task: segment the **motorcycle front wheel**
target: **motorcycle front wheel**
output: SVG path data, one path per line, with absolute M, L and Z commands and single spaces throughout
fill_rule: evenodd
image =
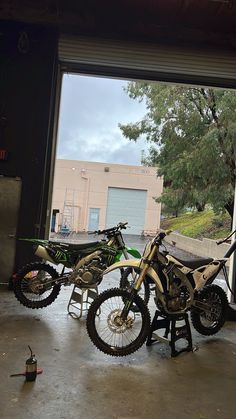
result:
M 35 262 L 36 263 L 31 263 L 22 268 L 17 274 L 13 286 L 14 293 L 19 302 L 28 308 L 37 309 L 45 307 L 51 304 L 57 297 L 60 291 L 61 285 L 54 282 L 58 277 L 57 271 L 51 266 L 45 263 Z
M 137 275 L 137 271 L 136 270 L 131 268 L 127 268 L 122 274 L 120 282 L 120 288 L 122 288 L 127 289 L 132 288 L 133 285 L 135 280 L 135 276 Z M 150 297 L 150 288 L 148 283 L 146 279 L 145 279 L 142 284 L 139 291 L 138 290 L 138 295 L 142 298 L 146 305 L 147 304 L 148 304 Z
M 191 319 L 193 326 L 200 334 L 208 336 L 216 334 L 220 330 L 224 324 L 226 319 L 226 314 L 228 306 L 228 302 L 227 297 L 223 289 L 217 285 L 213 284 L 205 287 L 200 291 L 198 293 L 196 300 L 204 303 L 209 306 L 209 310 L 205 311 L 201 309 L 197 308 L 191 308 Z
M 114 356 L 126 356 L 138 350 L 144 343 L 148 335 L 150 327 L 150 314 L 147 307 L 141 298 L 137 294 L 132 301 L 138 308 L 138 312 L 135 312 L 131 309 L 125 319 L 121 319 L 121 314 L 124 307 L 130 300 L 131 296 L 129 292 L 123 289 L 115 288 L 103 292 L 93 301 L 88 311 L 87 320 L 87 331 L 90 338 L 97 348 L 106 354 Z

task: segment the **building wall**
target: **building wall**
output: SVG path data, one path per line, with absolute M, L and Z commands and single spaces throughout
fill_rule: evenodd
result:
M 58 159 L 56 162 L 53 193 L 52 209 L 59 209 L 60 212 L 57 218 L 56 228 L 60 227 L 64 203 L 67 189 L 67 201 L 73 200 L 74 204 L 74 231 L 87 231 L 89 220 L 89 208 L 100 208 L 99 228 L 102 229 L 106 227 L 106 214 L 108 187 L 114 187 L 136 189 L 147 190 L 147 200 L 144 231 L 156 231 L 160 224 L 160 216 L 161 206 L 154 201 L 153 197 L 158 197 L 162 194 L 163 183 L 162 178 L 156 176 L 156 168 L 149 167 L 102 163 Z M 109 167 L 109 171 L 104 170 Z
M 0 63 L 0 149 L 5 149 L 8 153 L 7 161 L 0 161 L 0 176 L 13 178 L 17 177 L 21 179 L 22 185 L 16 237 L 45 237 L 45 225 L 48 197 L 49 176 L 52 145 L 52 116 L 54 104 L 54 96 L 57 74 L 57 31 L 36 25 L 28 25 L 24 23 L 6 22 L 1 22 Z M 11 246 L 16 246 L 15 267 L 10 266 L 13 273 L 33 258 L 32 247 L 18 240 L 11 239 Z M 9 278 L 5 278 L 0 266 L 0 274 L 2 281 L 8 281 Z M 2 246 L 8 246 L 5 236 L 1 241 Z M 0 219 L 0 232 L 2 224 L 4 221 Z

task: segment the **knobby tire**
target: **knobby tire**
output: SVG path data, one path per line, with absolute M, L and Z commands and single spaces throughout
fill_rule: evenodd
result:
M 33 309 L 37 309 L 42 308 L 49 306 L 53 302 L 54 302 L 60 292 L 61 286 L 60 284 L 56 284 L 52 286 L 50 294 L 44 299 L 37 301 L 33 301 L 25 296 L 22 290 L 22 283 L 25 279 L 26 274 L 32 271 L 44 271 L 48 273 L 54 279 L 58 278 L 59 276 L 56 270 L 51 266 L 45 263 L 35 262 L 36 263 L 31 263 L 23 267 L 17 274 L 13 286 L 14 293 L 18 301 L 26 307 Z
M 86 325 L 88 334 L 94 345 L 100 350 L 106 354 L 113 356 L 125 356 L 130 354 L 134 352 L 140 348 L 143 344 L 147 338 L 150 328 L 150 314 L 148 309 L 142 298 L 137 295 L 134 298 L 133 303 L 138 306 L 139 311 L 138 316 L 141 316 L 142 321 L 141 325 L 141 329 L 138 336 L 129 344 L 125 346 L 120 347 L 116 346 L 112 346 L 105 342 L 99 335 L 97 331 L 95 322 L 99 319 L 99 315 L 101 314 L 101 306 L 105 301 L 110 299 L 114 297 L 121 297 L 123 301 L 125 301 L 130 298 L 130 293 L 123 289 L 117 288 L 113 288 L 105 291 L 98 296 L 92 303 L 88 311 L 87 320 Z
M 193 327 L 201 334 L 207 336 L 213 335 L 217 333 L 221 329 L 224 324 L 226 319 L 226 315 L 228 307 L 228 302 L 226 294 L 222 288 L 217 285 L 213 284 L 205 287 L 200 291 L 199 291 L 197 299 L 202 300 L 200 301 L 206 300 L 213 293 L 219 297 L 220 301 L 221 308 L 221 312 L 219 318 L 216 322 L 216 325 L 212 327 L 208 327 L 202 324 L 201 315 L 202 317 L 202 310 L 195 308 L 191 308 L 191 319 Z

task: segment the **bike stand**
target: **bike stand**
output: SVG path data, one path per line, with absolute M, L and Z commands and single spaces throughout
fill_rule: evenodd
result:
M 69 316 L 70 314 L 73 318 L 77 319 L 81 318 L 84 312 L 88 310 L 89 306 L 92 302 L 97 296 L 98 295 L 98 291 L 97 287 L 91 288 L 81 288 L 74 285 L 70 299 L 68 303 L 67 309 Z M 72 311 L 72 307 L 77 311 Z
M 156 310 L 154 317 L 152 321 L 151 328 L 147 340 L 146 345 L 149 346 L 156 342 L 163 342 L 169 344 L 171 351 L 171 357 L 175 357 L 186 350 L 188 352 L 193 351 L 192 340 L 192 336 L 189 322 L 187 313 L 179 315 L 168 315 L 164 316 L 160 311 Z M 175 344 L 179 339 L 184 339 L 187 341 L 187 345 L 184 348 L 177 350 Z M 153 332 L 159 329 L 165 329 L 164 336 L 160 336 Z M 177 321 L 183 321 L 186 323 L 182 326 L 176 326 Z M 167 338 L 170 332 L 170 339 Z M 159 320 L 158 317 L 162 317 Z

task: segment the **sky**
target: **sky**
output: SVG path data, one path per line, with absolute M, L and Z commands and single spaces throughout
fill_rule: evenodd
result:
M 147 150 L 147 145 L 143 137 L 135 143 L 124 138 L 118 124 L 120 123 L 124 124 L 142 119 L 146 112 L 145 102 L 139 102 L 129 98 L 128 94 L 124 91 L 124 87 L 127 86 L 127 81 L 78 75 L 65 74 L 63 78 L 60 108 L 57 153 L 57 158 L 64 159 L 81 160 L 136 165 L 141 165 L 141 160 L 142 150 Z

